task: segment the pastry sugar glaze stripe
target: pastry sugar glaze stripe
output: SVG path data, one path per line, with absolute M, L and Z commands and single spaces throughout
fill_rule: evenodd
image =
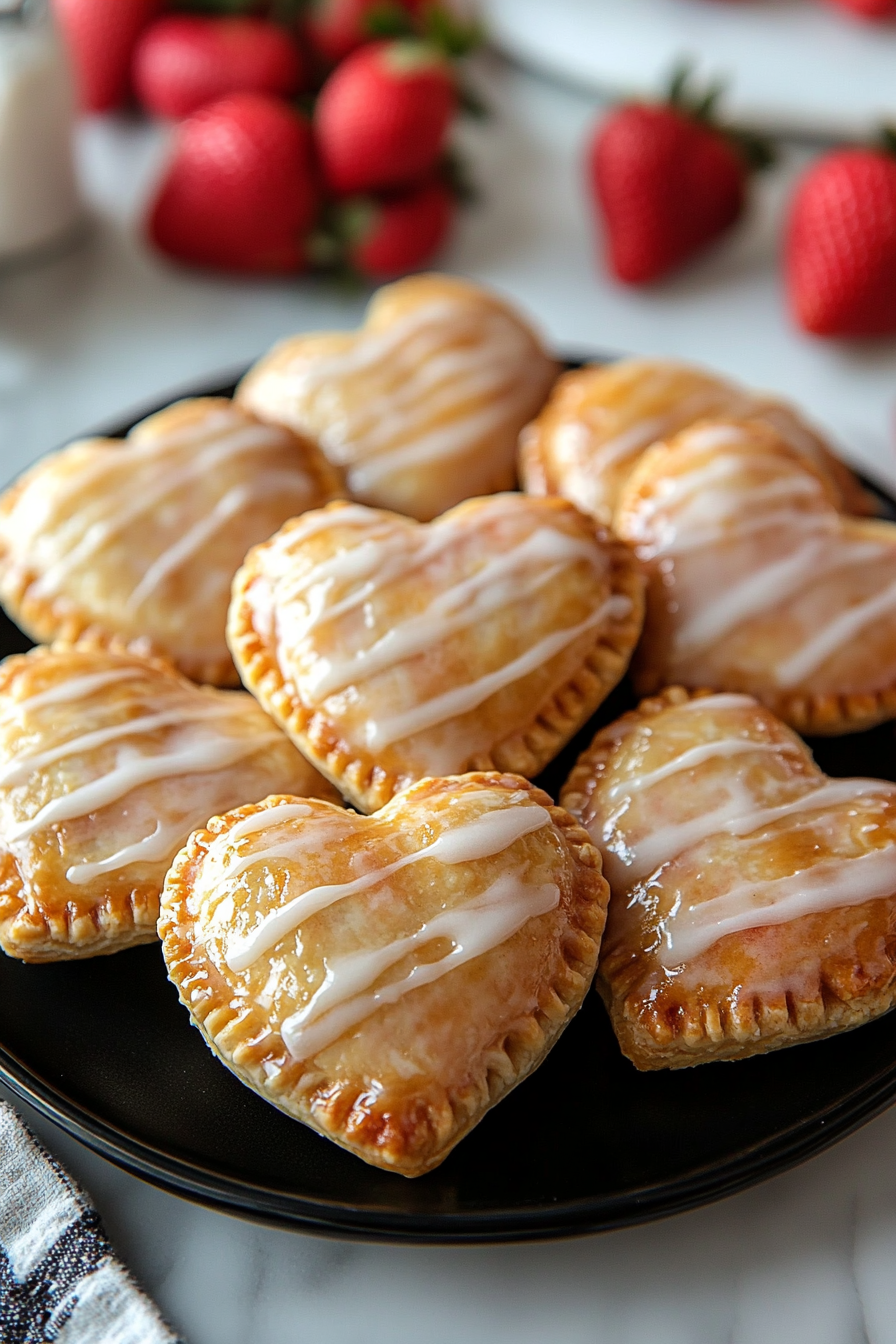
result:
M 701 744 L 689 749 L 653 770 L 612 786 L 608 791 L 607 797 L 612 800 L 620 795 L 631 795 L 675 774 L 693 768 L 712 759 L 725 758 L 744 753 L 765 752 L 801 754 L 796 743 L 759 742 L 746 738 L 727 738 Z
M 120 446 L 104 446 L 93 474 L 99 479 L 117 474 L 122 477 L 118 488 L 111 492 L 111 502 L 105 499 L 106 515 L 86 521 L 76 510 L 54 541 L 61 553 L 50 557 L 35 585 L 39 592 L 52 596 L 69 573 L 94 557 L 100 550 L 164 500 L 196 480 L 209 477 L 229 459 L 277 446 L 283 439 L 283 430 L 263 425 L 240 426 L 225 432 L 216 415 L 205 426 L 201 437 L 192 434 L 186 442 L 199 444 L 194 458 L 174 471 L 164 459 L 170 449 L 184 446 L 185 440 L 175 433 L 147 443 L 126 441 Z M 52 515 L 61 513 L 72 493 L 82 490 L 86 479 L 84 471 L 70 474 L 61 489 L 58 479 L 48 502 L 42 502 L 40 517 L 22 520 L 22 502 L 36 486 L 32 483 L 4 523 L 6 532 L 21 532 L 25 555 L 32 555 L 36 565 L 40 565 L 49 547 L 46 540 Z M 133 498 L 131 468 L 140 460 L 158 461 L 160 476 L 155 486 L 143 485 L 137 498 Z
M 585 620 L 545 637 L 511 662 L 475 680 L 433 697 L 402 713 L 378 719 L 368 718 L 365 724 L 365 737 L 367 745 L 372 748 L 388 746 L 465 713 L 471 712 L 497 692 L 532 672 L 568 647 L 572 643 L 607 620 L 624 618 L 631 610 L 630 598 L 614 595 Z
M 11 759 L 0 768 L 0 788 L 7 787 L 23 782 L 34 772 L 63 759 L 90 751 L 122 738 L 147 735 L 172 726 L 186 727 L 189 723 L 196 723 L 212 719 L 225 720 L 232 717 L 230 707 L 212 702 L 205 705 L 182 705 L 177 708 L 140 716 L 82 734 L 41 752 L 20 751 L 14 746 Z
M 730 790 L 728 800 L 718 808 L 685 822 L 670 824 L 627 846 L 624 859 L 614 853 L 609 865 L 628 881 L 640 881 L 703 841 L 721 833 L 746 837 L 799 814 L 823 811 L 827 807 L 867 799 L 896 800 L 896 786 L 875 780 L 850 779 L 830 781 L 780 805 L 760 808 L 744 789 L 735 786 Z
M 311 1058 L 382 1007 L 396 1003 L 409 992 L 436 981 L 457 968 L 503 944 L 532 919 L 558 908 L 560 889 L 554 884 L 527 885 L 520 874 L 506 874 L 489 886 L 482 895 L 456 909 L 443 911 L 422 925 L 415 933 L 376 950 L 347 955 L 328 964 L 325 980 L 306 1005 L 281 1023 L 281 1036 L 290 1054 L 299 1061 Z M 437 940 L 448 940 L 453 946 L 436 961 L 417 961 L 404 977 L 374 989 L 376 981 L 399 962 Z
M 503 554 L 489 559 L 480 570 L 438 594 L 425 612 L 396 623 L 370 647 L 341 658 L 321 658 L 319 668 L 304 680 L 311 695 L 318 699 L 345 688 L 361 677 L 366 677 L 390 668 L 444 641 L 449 635 L 468 628 L 514 601 L 521 601 L 541 590 L 570 564 L 582 559 L 593 566 L 601 555 L 591 543 L 548 528 L 540 528 Z M 318 619 L 328 619 L 332 613 L 323 605 Z M 530 570 L 528 579 L 520 572 Z
M 749 619 L 759 618 L 806 591 L 822 575 L 829 577 L 895 553 L 893 547 L 873 540 L 838 541 L 839 515 L 826 498 L 820 484 L 791 463 L 770 462 L 774 479 L 742 483 L 729 491 L 716 492 L 706 489 L 711 480 L 751 473 L 762 460 L 725 454 L 678 477 L 661 481 L 655 499 L 644 502 L 643 517 L 634 521 L 633 536 L 642 559 L 687 554 L 692 538 L 701 546 L 706 539 L 698 524 L 712 516 L 714 528 L 720 516 L 728 526 L 721 539 L 732 542 L 745 541 L 758 530 L 762 507 L 773 488 L 779 497 L 788 493 L 788 481 L 793 481 L 793 500 L 818 493 L 814 511 L 802 512 L 795 507 L 789 528 L 775 532 L 792 543 L 782 556 L 764 562 L 733 587 L 706 603 L 674 632 L 673 648 L 680 657 L 705 651 Z M 896 585 L 892 585 L 833 617 L 772 670 L 778 685 L 793 686 L 818 669 L 845 639 L 857 635 L 880 615 L 889 613 L 896 605 Z M 693 508 L 676 517 L 675 505 L 693 499 Z
M 239 972 L 247 969 L 260 957 L 312 916 L 351 896 L 363 893 L 379 885 L 407 866 L 428 859 L 447 865 L 472 862 L 501 853 L 518 840 L 551 823 L 550 814 L 537 804 L 493 809 L 453 828 L 444 830 L 433 842 L 421 849 L 405 855 L 382 867 L 348 882 L 321 886 L 307 890 L 267 915 L 245 936 L 232 939 L 227 948 L 226 961 L 231 970 Z M 236 865 L 236 875 L 240 875 L 252 864 L 265 862 L 269 857 L 286 858 L 284 843 L 240 857 Z M 225 869 L 217 884 L 232 880 L 235 874 Z
M 658 955 L 662 965 L 672 968 L 698 956 L 728 934 L 765 926 L 786 923 L 801 917 L 859 905 L 896 894 L 896 845 L 892 845 L 844 859 L 821 862 L 810 868 L 772 880 L 738 884 L 726 893 L 697 905 L 687 906 L 674 917 L 663 922 L 663 941 Z
M 295 385 L 290 400 L 326 396 L 329 383 L 381 370 L 390 380 L 389 394 L 367 401 L 359 411 L 334 410 L 328 399 L 320 411 L 313 405 L 302 418 L 315 430 L 329 457 L 347 467 L 349 483 L 360 489 L 395 470 L 462 452 L 502 419 L 510 407 L 528 401 L 524 364 L 540 358 L 527 333 L 503 313 L 464 303 L 440 302 L 424 305 L 399 319 L 385 332 L 362 331 L 351 349 L 303 364 L 299 358 L 284 375 L 269 375 L 271 381 Z M 420 428 L 434 416 L 455 410 L 451 423 L 440 429 L 438 440 L 420 435 Z M 487 426 L 479 401 L 492 403 Z M 445 389 L 441 397 L 433 397 L 440 384 Z
M 14 714 L 26 713 L 80 699 L 87 699 L 100 690 L 112 684 L 141 677 L 141 670 L 135 667 L 125 667 L 101 673 L 89 674 L 67 679 L 40 692 L 5 704 L 0 717 L 6 718 Z
M 896 783 L 867 779 L 793 778 L 792 783 L 806 786 L 801 794 L 775 806 L 760 807 L 741 777 L 728 783 L 726 800 L 718 807 L 689 820 L 661 826 L 634 842 L 625 838 L 625 811 L 641 789 L 664 783 L 676 773 L 662 767 L 636 780 L 624 781 L 607 791 L 608 801 L 625 794 L 611 815 L 595 818 L 587 828 L 602 850 L 611 879 L 629 890 L 647 878 L 662 884 L 667 867 L 704 841 L 721 834 L 742 837 L 754 836 L 781 821 L 802 817 L 796 824 L 800 829 L 825 824 L 825 809 L 865 801 L 882 806 L 896 801 Z M 706 950 L 727 933 L 789 921 L 805 914 L 820 913 L 896 893 L 896 841 L 876 851 L 821 863 L 769 882 L 739 883 L 719 895 L 685 908 L 677 901 L 659 927 L 662 935 L 661 964 L 671 968 Z M 673 717 L 702 710 L 714 713 L 760 707 L 753 698 L 728 692 L 692 700 L 665 711 Z M 667 764 L 687 769 L 727 755 L 731 744 L 746 739 L 722 737 L 700 747 L 720 748 L 696 762 L 692 748 Z M 761 752 L 773 744 L 754 741 L 749 745 Z M 794 748 L 784 741 L 778 749 L 785 753 Z
M 309 498 L 311 482 L 302 471 L 290 472 L 272 470 L 264 473 L 252 482 L 233 487 L 215 503 L 210 512 L 199 520 L 155 559 L 128 598 L 126 606 L 129 611 L 138 610 L 166 579 L 193 558 L 201 547 L 226 525 L 234 517 L 269 498 L 285 499 L 294 494 L 300 505 Z M 226 585 L 230 585 L 230 575 L 222 575 Z

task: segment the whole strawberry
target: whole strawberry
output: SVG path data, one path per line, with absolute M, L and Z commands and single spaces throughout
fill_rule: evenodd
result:
M 874 336 L 896 334 L 896 158 L 886 150 L 856 148 L 834 152 L 818 160 L 800 181 L 793 200 L 787 229 L 785 258 L 786 278 L 791 308 L 798 323 L 812 334 L 831 336 Z M 896 134 L 888 138 L 896 152 Z
M 139 35 L 161 8 L 165 0 L 52 0 L 54 13 L 70 53 L 75 74 L 81 108 L 88 112 L 103 112 L 123 106 L 129 96 L 132 55 Z
M 301 270 L 306 264 L 306 237 L 318 210 L 309 123 L 283 101 L 265 94 L 241 93 L 208 105 L 179 125 L 172 158 L 150 211 L 148 229 L 151 239 L 162 250 L 183 261 L 230 270 L 281 273 Z
M 310 45 L 326 65 L 336 65 L 353 51 L 371 39 L 372 31 L 378 19 L 391 13 L 405 12 L 409 19 L 417 15 L 426 0 L 393 0 L 385 4 L 380 0 L 313 0 L 305 17 L 304 26 Z
M 861 18 L 872 21 L 885 21 L 896 17 L 896 0 L 828 0 L 837 7 Z
M 169 15 L 156 20 L 142 33 L 134 52 L 133 81 L 138 98 L 152 114 L 181 119 L 205 104 L 234 92 L 251 91 L 290 96 L 298 90 L 303 76 L 302 61 L 297 43 L 283 26 L 260 18 Z
M 450 64 L 434 47 L 418 41 L 383 41 L 369 44 L 350 55 L 326 80 L 315 107 L 314 126 L 319 156 L 328 187 L 340 194 L 387 190 L 408 185 L 430 172 L 442 153 L 457 104 L 455 84 Z
M 428 264 L 449 236 L 457 201 L 443 180 L 433 180 L 383 200 L 362 199 L 347 203 L 344 231 L 347 241 L 344 258 L 353 269 L 369 280 L 391 280 Z
M 618 107 L 599 125 L 589 146 L 588 167 L 591 187 L 604 221 L 609 264 L 614 274 L 627 284 L 650 283 L 675 269 L 730 228 L 743 212 L 751 154 L 759 158 L 759 145 L 736 140 L 709 120 L 717 88 L 698 102 L 690 102 L 686 88 L 687 72 L 679 72 L 673 83 L 669 102 L 662 104 L 629 103 Z

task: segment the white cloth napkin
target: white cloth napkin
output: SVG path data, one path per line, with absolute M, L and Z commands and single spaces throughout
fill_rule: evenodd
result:
M 112 1252 L 94 1207 L 49 1154 L 42 1148 L 11 1107 L 0 1100 L 0 1341 L 4 1344 L 179 1344 L 175 1335 L 166 1327 L 153 1303 L 140 1290 Z

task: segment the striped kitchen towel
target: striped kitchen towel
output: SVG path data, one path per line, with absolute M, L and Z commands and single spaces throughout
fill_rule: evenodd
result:
M 176 1336 L 168 1330 L 151 1301 L 139 1289 L 112 1252 L 95 1209 L 50 1155 L 44 1150 L 9 1105 L 0 1100 L 0 1341 L 4 1344 L 162 1344 L 177 1344 Z

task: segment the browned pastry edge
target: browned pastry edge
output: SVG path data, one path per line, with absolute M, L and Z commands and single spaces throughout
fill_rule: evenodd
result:
M 896 938 L 886 947 L 893 974 L 889 984 L 844 1000 L 822 982 L 816 998 L 800 999 L 791 992 L 772 1004 L 759 993 L 733 1007 L 716 1002 L 699 1004 L 693 1013 L 678 1015 L 674 1021 L 657 1013 L 648 1016 L 638 1010 L 638 999 L 615 993 L 609 981 L 599 971 L 594 984 L 607 1008 L 621 1050 L 641 1071 L 684 1068 L 718 1060 L 734 1060 L 820 1039 L 860 1026 L 891 1009 L 896 1001 Z M 642 701 L 639 706 L 600 731 L 579 758 L 561 791 L 560 803 L 587 826 L 594 791 L 618 740 L 614 733 L 620 727 L 655 717 L 670 707 L 717 694 L 711 689 L 690 690 L 673 685 Z
M 584 1000 L 596 966 L 610 889 L 602 875 L 600 855 L 583 828 L 541 790 L 517 776 L 479 771 L 463 780 L 512 791 L 527 790 L 532 800 L 548 810 L 572 860 L 574 882 L 568 915 L 571 926 L 562 945 L 563 973 L 553 985 L 546 985 L 534 1014 L 518 1021 L 484 1053 L 481 1072 L 463 1088 L 450 1093 L 440 1085 L 430 1085 L 427 1095 L 409 1097 L 403 1112 L 397 1108 L 386 1116 L 372 1114 L 364 1086 L 331 1080 L 321 1071 L 291 1059 L 278 1031 L 271 1031 L 264 1011 L 256 1005 L 235 1009 L 227 982 L 206 956 L 203 942 L 193 939 L 190 906 L 190 867 L 201 861 L 213 840 L 244 818 L 265 809 L 261 804 L 247 805 L 210 821 L 208 828 L 196 831 L 176 858 L 167 876 L 158 928 L 169 976 L 210 1048 L 240 1080 L 282 1110 L 369 1163 L 412 1178 L 437 1167 L 486 1112 L 539 1066 Z M 445 780 L 419 781 L 406 796 L 430 792 Z M 289 795 L 272 795 L 267 805 L 294 801 Z M 279 1071 L 268 1079 L 265 1064 L 279 1065 Z
M 128 637 L 106 625 L 93 614 L 63 596 L 42 596 L 33 590 L 42 576 L 35 569 L 19 567 L 4 540 L 0 536 L 0 603 L 14 622 L 38 644 L 71 644 L 86 636 L 98 647 L 112 649 L 129 639 L 129 649 L 172 661 L 182 673 L 194 682 L 228 688 L 239 688 L 240 680 L 231 658 L 179 657 L 148 636 Z M 314 443 L 290 430 L 295 437 L 308 447 L 308 466 L 319 483 L 325 500 L 341 496 L 343 491 L 338 474 Z M 35 463 L 0 497 L 0 515 L 10 514 L 31 476 L 42 468 L 45 462 L 59 454 L 53 453 Z M 117 443 L 127 452 L 128 438 L 119 440 L 109 439 L 102 442 Z M 157 415 L 165 414 L 183 403 L 175 403 Z M 228 401 L 224 397 L 204 400 Z
M 517 459 L 519 478 L 525 492 L 537 496 L 563 495 L 562 487 L 557 479 L 542 422 L 556 398 L 564 396 L 567 382 L 574 382 L 582 373 L 608 366 L 586 364 L 580 368 L 568 370 L 557 379 L 542 409 L 520 432 Z M 862 483 L 854 469 L 834 452 L 816 430 L 788 403 L 769 398 L 764 403 L 761 394 L 757 394 L 757 405 L 772 409 L 779 407 L 794 414 L 805 433 L 814 441 L 818 455 L 817 460 L 806 453 L 799 454 L 824 473 L 838 495 L 837 504 L 841 512 L 857 517 L 876 517 L 880 512 L 878 500 Z M 727 417 L 721 415 L 705 417 L 711 419 Z M 664 441 L 662 434 L 658 441 Z
M 611 595 L 627 597 L 632 605 L 626 617 L 608 619 L 580 668 L 545 704 L 538 706 L 530 722 L 485 752 L 471 756 L 457 772 L 500 770 L 531 777 L 537 774 L 590 717 L 624 675 L 641 632 L 644 616 L 644 581 L 636 559 L 625 544 L 602 532 L 599 537 L 610 558 Z M 305 706 L 294 683 L 284 678 L 278 660 L 254 627 L 245 594 L 258 575 L 258 548 L 252 548 L 235 580 L 227 630 L 228 642 L 245 684 L 309 759 L 328 778 L 362 811 L 374 812 L 414 781 L 414 777 L 383 769 L 372 754 L 352 747 L 340 734 L 338 726 L 324 714 Z

